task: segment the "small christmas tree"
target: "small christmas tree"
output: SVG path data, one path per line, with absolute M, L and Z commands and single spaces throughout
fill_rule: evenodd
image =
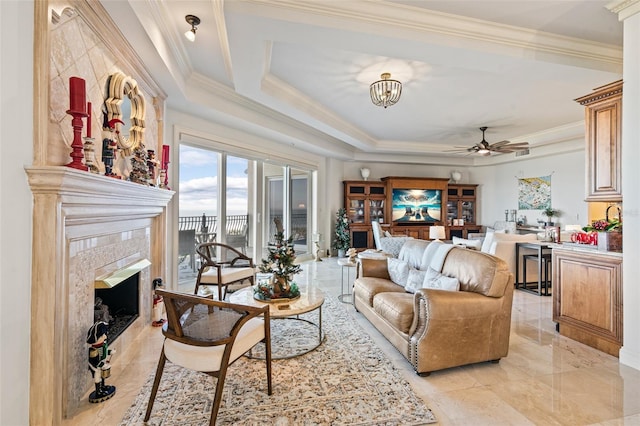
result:
M 298 297 L 300 293 L 297 284 L 292 282 L 293 276 L 302 270 L 301 266 L 294 264 L 296 258 L 294 248 L 292 243 L 293 235 L 286 240 L 282 231 L 275 234 L 276 243 L 269 246 L 267 259 L 262 259 L 261 264 L 259 268 L 262 273 L 269 273 L 273 274 L 274 279 L 273 285 L 258 283 L 254 291 L 257 298 L 262 299 L 293 298 Z
M 350 248 L 351 240 L 350 242 L 349 223 L 347 213 L 345 208 L 341 208 L 337 211 L 336 218 L 335 237 L 333 243 L 333 247 L 338 250 L 346 251 Z
M 129 176 L 130 181 L 138 183 L 145 185 L 149 185 L 150 175 L 147 159 L 147 153 L 143 144 L 141 142 L 133 151 L 133 155 L 131 159 L 132 169 Z

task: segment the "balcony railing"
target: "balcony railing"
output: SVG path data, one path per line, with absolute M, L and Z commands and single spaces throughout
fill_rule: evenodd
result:
M 195 258 L 194 248 L 198 243 L 218 241 L 222 243 L 222 237 L 218 231 L 218 216 L 204 214 L 200 216 L 179 216 L 179 246 L 180 256 L 189 255 L 191 260 Z M 245 252 L 249 241 L 249 215 L 227 215 L 226 220 L 226 230 L 224 238 L 226 244 Z M 286 236 L 293 235 L 293 243 L 297 246 L 296 250 L 305 251 L 302 247 L 307 245 L 307 214 L 303 213 L 291 215 L 292 225 L 292 232 L 285 231 Z M 273 239 L 276 232 L 275 222 L 271 221 L 269 225 L 269 240 Z M 195 263 L 191 262 L 192 267 L 195 268 Z

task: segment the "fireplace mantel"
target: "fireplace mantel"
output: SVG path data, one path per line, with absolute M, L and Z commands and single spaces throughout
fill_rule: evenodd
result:
M 76 204 L 80 205 L 85 204 L 89 201 L 94 206 L 130 205 L 134 202 L 136 207 L 157 207 L 164 208 L 171 199 L 174 193 L 173 191 L 152 187 L 81 171 L 63 166 L 25 167 L 28 176 L 31 189 L 34 195 L 54 194 L 60 197 L 60 201 L 64 204 L 71 205 Z M 95 214 L 95 211 L 88 214 Z
M 77 170 L 62 166 L 25 167 L 33 197 L 33 234 L 32 243 L 31 314 L 30 424 L 60 424 L 62 418 L 73 414 L 79 404 L 79 394 L 85 391 L 91 380 L 86 365 L 86 348 L 83 336 L 92 320 L 87 309 L 93 309 L 88 293 L 93 290 L 95 274 L 102 266 L 123 258 L 148 258 L 152 265 L 145 270 L 140 316 L 131 333 L 137 333 L 151 321 L 151 277 L 165 277 L 167 268 L 167 207 L 173 196 L 173 191 L 147 186 Z M 136 337 L 122 335 L 117 341 L 123 344 Z

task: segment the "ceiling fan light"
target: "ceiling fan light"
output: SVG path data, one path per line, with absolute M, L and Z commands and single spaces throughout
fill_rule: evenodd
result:
M 482 148 L 478 150 L 477 153 L 484 156 L 490 155 L 490 150 L 485 148 Z
M 390 80 L 391 74 L 389 73 L 384 73 L 380 75 L 382 79 L 375 82 L 370 85 L 370 95 L 372 103 L 377 106 L 382 106 L 386 108 L 397 103 L 400 98 L 402 90 L 402 83 L 396 80 Z

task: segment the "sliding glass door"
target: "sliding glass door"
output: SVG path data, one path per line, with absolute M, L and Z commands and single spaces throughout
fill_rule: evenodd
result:
M 285 166 L 265 164 L 264 169 L 265 190 L 267 202 L 265 216 L 268 232 L 265 241 L 272 241 L 276 230 L 276 221 L 281 221 L 286 238 L 292 237 L 295 250 L 298 255 L 310 252 L 308 233 L 310 226 L 310 217 L 309 213 L 311 200 L 310 193 L 310 172 Z
M 297 255 L 311 252 L 309 233 L 311 226 L 311 171 L 280 164 L 246 158 L 197 146 L 181 144 L 179 150 L 180 155 L 178 200 L 179 204 L 179 247 L 178 254 L 179 276 L 186 279 L 195 274 L 199 265 L 195 250 L 198 244 L 206 242 L 217 242 L 229 245 L 253 258 L 257 265 L 266 254 L 266 248 L 276 234 L 276 220 L 281 223 L 286 237 L 292 236 Z

